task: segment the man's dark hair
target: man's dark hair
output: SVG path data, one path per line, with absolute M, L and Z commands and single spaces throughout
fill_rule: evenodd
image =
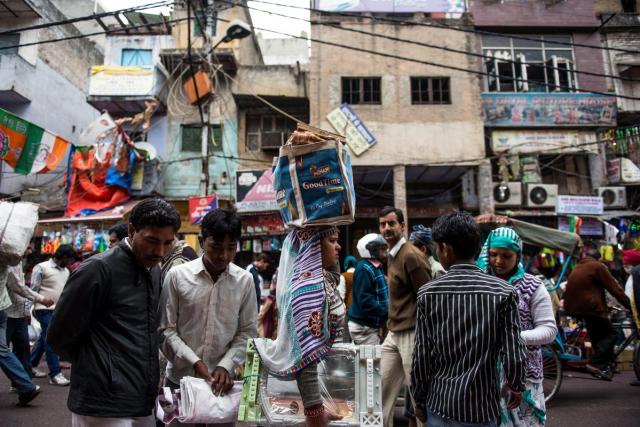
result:
M 378 213 L 378 218 L 381 218 L 391 213 L 395 213 L 400 224 L 404 224 L 404 215 L 402 210 L 398 208 L 396 208 L 392 206 L 386 206 Z
M 226 209 L 218 208 L 207 213 L 202 221 L 201 228 L 201 233 L 204 240 L 211 236 L 216 242 L 222 242 L 227 234 L 234 240 L 240 240 L 241 234 L 241 222 L 239 217 L 234 209 Z
M 77 256 L 76 252 L 71 245 L 65 244 L 66 245 L 62 245 L 55 251 L 54 255 L 54 258 L 59 259 L 68 258 L 75 259 Z
M 122 240 L 126 238 L 128 235 L 128 224 L 124 223 L 119 224 L 115 225 L 108 230 L 108 235 L 115 234 L 118 239 L 118 240 Z
M 256 261 L 260 261 L 265 262 L 270 264 L 272 262 L 272 258 L 269 254 L 265 252 L 262 252 L 258 254 L 256 258 Z
M 155 198 L 146 199 L 137 204 L 132 211 L 129 221 L 137 232 L 146 227 L 172 227 L 175 233 L 180 229 L 180 217 L 174 206 L 164 200 Z
M 433 240 L 438 243 L 446 243 L 452 247 L 457 259 L 467 259 L 474 258 L 478 253 L 480 246 L 480 238 L 479 227 L 471 215 L 466 212 L 454 212 L 438 218 L 433 225 L 432 230 L 433 236 Z
M 594 260 L 598 260 L 601 258 L 601 254 L 598 248 L 590 248 L 586 251 L 585 255 L 586 257 L 590 257 L 596 259 Z

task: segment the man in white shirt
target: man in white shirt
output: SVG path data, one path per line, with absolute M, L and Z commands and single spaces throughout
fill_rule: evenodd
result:
M 166 373 L 166 385 L 172 388 L 178 388 L 181 379 L 186 376 L 197 376 L 210 381 L 215 394 L 223 394 L 232 389 L 234 370 L 244 363 L 247 340 L 256 336 L 257 303 L 252 274 L 232 263 L 241 233 L 240 219 L 233 210 L 217 209 L 208 213 L 202 221 L 200 242 L 204 252 L 202 257 L 175 267 L 168 272 L 163 288 L 160 305 L 161 317 L 159 329 L 161 350 L 169 362 Z
M 49 371 L 49 383 L 58 386 L 69 386 L 69 381 L 61 372 L 59 357 L 46 342 L 48 327 L 54 312 L 55 304 L 59 299 L 70 273 L 67 267 L 75 260 L 76 254 L 73 248 L 69 245 L 61 245 L 56 251 L 52 259 L 38 264 L 33 268 L 31 279 L 31 285 L 40 295 L 53 299 L 54 304 L 49 306 L 36 302 L 34 309 L 34 314 L 42 328 L 40 336 L 31 353 L 31 363 L 34 377 L 39 377 L 43 376 L 37 368 L 44 353 Z

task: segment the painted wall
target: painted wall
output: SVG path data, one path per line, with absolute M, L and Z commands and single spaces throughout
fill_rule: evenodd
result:
M 341 104 L 341 77 L 381 77 L 381 105 L 353 105 L 352 107 L 379 142 L 362 155 L 352 158 L 354 165 L 425 165 L 445 162 L 476 161 L 485 157 L 483 126 L 480 115 L 480 82 L 476 76 L 465 72 L 378 56 L 312 42 L 309 85 L 311 124 L 333 131 L 325 116 Z M 315 38 L 404 57 L 417 58 L 437 64 L 480 70 L 480 63 L 471 57 L 430 48 L 354 33 L 349 33 L 333 27 L 314 25 L 312 29 Z M 341 26 L 404 39 L 423 40 L 431 44 L 467 50 L 476 50 L 479 46 L 475 37 L 466 33 L 446 31 L 426 26 L 396 26 L 388 24 L 378 24 L 366 19 L 360 22 L 342 19 Z M 411 76 L 450 77 L 451 105 L 411 105 L 410 80 Z M 454 25 L 461 22 L 448 21 Z
M 163 49 L 170 49 L 175 47 L 175 40 L 173 36 L 167 35 L 157 36 L 111 36 L 107 38 L 107 42 L 105 48 L 105 52 L 104 65 L 121 65 L 121 57 L 123 49 L 148 49 L 152 50 L 152 62 L 155 64 L 160 62 L 160 51 Z
M 526 27 L 593 27 L 597 28 L 601 23 L 596 16 L 596 9 L 594 0 L 565 0 L 549 5 L 547 1 L 535 0 L 501 1 L 469 0 L 469 10 L 473 16 L 475 26 L 501 26 L 517 28 Z M 598 6 L 598 11 L 602 9 Z

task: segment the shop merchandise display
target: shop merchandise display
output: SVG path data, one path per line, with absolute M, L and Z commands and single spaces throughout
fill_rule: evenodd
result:
M 380 367 L 381 347 L 366 345 L 357 346 L 353 344 L 335 344 L 330 353 L 317 365 L 321 392 L 325 407 L 333 413 L 339 415 L 342 419 L 330 422 L 330 426 L 382 426 L 381 389 L 381 374 Z M 268 373 L 265 367 L 261 364 L 259 355 L 254 346 L 253 341 L 249 341 L 244 373 L 245 379 L 238 417 L 238 421 L 251 425 L 305 425 L 304 409 L 295 379 L 277 377 Z
M 53 255 L 58 248 L 64 244 L 70 244 L 77 252 L 105 252 L 108 248 L 108 228 L 104 229 L 98 230 L 84 226 L 77 226 L 79 227 L 69 228 L 62 231 L 47 231 L 43 232 L 40 253 L 47 255 Z

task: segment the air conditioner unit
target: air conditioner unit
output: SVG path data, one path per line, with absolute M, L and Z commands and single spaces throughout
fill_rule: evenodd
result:
M 626 187 L 600 187 L 596 189 L 596 195 L 603 198 L 604 209 L 613 208 L 627 208 Z
M 554 208 L 556 207 L 558 192 L 558 185 L 554 184 L 533 184 L 525 184 L 525 190 L 524 203 L 526 207 L 535 208 Z
M 522 186 L 520 182 L 507 182 L 503 183 L 493 183 L 493 194 L 495 207 L 518 207 L 522 205 Z

